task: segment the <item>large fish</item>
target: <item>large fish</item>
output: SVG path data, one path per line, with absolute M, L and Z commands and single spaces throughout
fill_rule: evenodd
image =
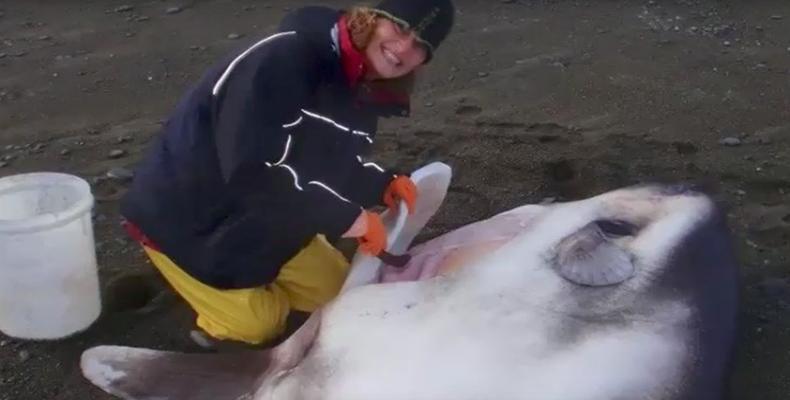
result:
M 577 202 L 523 206 L 451 232 L 410 249 L 412 260 L 405 268 L 381 267 L 379 260 L 357 255 L 345 287 L 337 299 L 313 315 L 293 336 L 271 351 L 219 354 L 187 354 L 102 345 L 88 350 L 82 356 L 83 375 L 103 390 L 126 399 L 273 400 L 636 400 L 722 399 L 736 331 L 737 269 L 724 216 L 708 197 L 685 186 L 641 186 L 617 190 Z M 449 183 L 449 167 L 435 163 L 413 174 L 423 195 L 413 218 L 389 216 L 392 252 L 403 252 L 440 205 Z

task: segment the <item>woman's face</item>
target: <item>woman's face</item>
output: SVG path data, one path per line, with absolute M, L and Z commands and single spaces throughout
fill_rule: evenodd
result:
M 416 36 L 412 31 L 403 29 L 400 25 L 380 16 L 377 21 L 372 37 L 365 51 L 369 67 L 368 78 L 377 79 L 391 79 L 403 76 L 413 71 L 424 62 L 427 56 L 427 49 L 418 41 Z

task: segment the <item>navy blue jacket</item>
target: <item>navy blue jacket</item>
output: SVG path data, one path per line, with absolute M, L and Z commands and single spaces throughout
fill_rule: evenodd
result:
M 207 72 L 180 102 L 146 156 L 136 168 L 134 181 L 121 203 L 121 214 L 187 273 L 210 286 L 226 289 L 260 286 L 273 281 L 284 264 L 320 233 L 334 243 L 352 224 L 362 209 L 382 204 L 383 193 L 395 173 L 367 160 L 379 117 L 408 115 L 408 104 L 382 104 L 366 101 L 358 86 L 352 86 L 341 64 L 342 51 L 338 41 L 338 21 L 342 11 L 319 7 L 296 10 L 283 20 L 278 32 L 229 57 Z

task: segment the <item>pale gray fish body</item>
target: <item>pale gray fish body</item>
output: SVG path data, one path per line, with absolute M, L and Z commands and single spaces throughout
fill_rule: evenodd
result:
M 185 355 L 115 347 L 98 347 L 83 354 L 83 372 L 93 382 L 109 392 L 130 399 L 143 399 L 366 400 L 506 399 L 573 400 L 660 400 L 721 399 L 724 391 L 734 340 L 737 297 L 737 268 L 724 217 L 706 195 L 675 187 L 645 186 L 617 190 L 577 202 L 525 206 L 461 228 L 411 249 L 412 263 L 396 277 L 413 276 L 419 280 L 391 279 L 373 274 L 388 283 L 351 286 L 274 351 L 241 355 L 237 357 L 257 357 L 257 371 L 240 374 L 239 384 L 228 390 L 227 360 L 208 355 L 201 364 Z M 428 193 L 438 187 L 438 203 L 419 206 L 436 209 L 447 188 L 427 178 L 419 190 Z M 402 226 L 408 244 L 427 221 L 424 217 L 413 226 Z M 176 387 L 199 387 L 212 396 L 177 391 Z M 368 259 L 356 259 L 355 266 L 372 262 Z M 172 371 L 164 379 L 157 369 Z

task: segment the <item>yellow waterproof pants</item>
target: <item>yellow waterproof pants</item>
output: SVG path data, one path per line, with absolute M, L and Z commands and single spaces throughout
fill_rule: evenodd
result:
M 323 235 L 317 235 L 309 245 L 284 265 L 275 281 L 268 285 L 254 288 L 225 290 L 210 287 L 188 275 L 164 254 L 145 246 L 144 250 L 155 266 L 174 289 L 197 313 L 197 325 L 214 338 L 235 340 L 253 344 L 265 343 L 276 338 L 284 331 L 289 310 L 312 312 L 334 298 L 339 292 L 349 271 L 349 263 L 341 253 L 327 242 Z

